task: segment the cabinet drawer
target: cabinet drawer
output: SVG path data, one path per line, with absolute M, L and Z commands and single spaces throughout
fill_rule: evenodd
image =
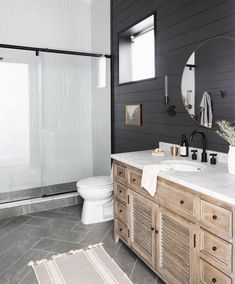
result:
M 223 266 L 228 269 L 231 273 L 232 250 L 232 245 L 229 243 L 207 232 L 208 231 L 201 230 L 201 252 L 213 257 Z
M 232 283 L 231 278 L 230 278 L 212 266 L 206 262 L 201 259 L 200 262 L 200 279 L 201 283 L 206 284 L 215 284 L 213 283 L 220 284 L 230 284 Z
M 123 239 L 126 243 L 128 239 L 128 230 L 125 224 L 124 224 L 117 219 L 115 219 L 115 229 L 116 233 L 121 237 L 122 241 Z
M 119 182 L 115 182 L 114 186 L 115 196 L 117 199 L 125 203 L 126 205 L 127 203 L 127 190 L 126 186 L 123 185 L 118 183 Z
M 117 201 L 115 203 L 115 217 L 117 218 L 125 224 L 127 224 L 127 207 L 121 203 Z
M 158 182 L 157 195 L 160 202 L 163 206 L 165 206 L 171 210 L 177 211 L 183 215 L 189 216 L 191 217 L 195 217 L 200 214 L 198 214 L 199 202 L 200 202 L 198 198 L 193 194 L 186 192 L 182 189 L 181 190 L 180 185 L 165 181 L 161 179 Z
M 202 223 L 203 223 L 213 231 L 216 230 L 231 237 L 232 237 L 232 212 L 219 206 L 213 204 L 203 200 L 201 200 L 201 219 Z
M 127 179 L 127 171 L 126 167 L 120 166 L 122 165 L 115 164 L 114 167 L 114 175 L 115 179 L 117 179 L 125 183 L 126 183 Z
M 136 172 L 131 170 L 129 170 L 128 173 L 128 185 L 131 187 L 137 188 L 141 188 L 141 175 L 142 177 L 141 173 Z

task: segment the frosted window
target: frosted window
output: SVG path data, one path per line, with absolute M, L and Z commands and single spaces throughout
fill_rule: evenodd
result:
M 155 48 L 156 20 L 155 13 L 142 21 L 138 23 L 124 31 L 119 34 L 119 84 L 142 80 L 155 78 L 155 61 Z
M 132 79 L 134 81 L 146 79 L 155 77 L 155 53 L 154 48 L 155 46 L 154 41 L 155 39 L 154 34 L 154 30 L 153 30 L 146 32 L 132 39 L 133 42 L 132 45 Z

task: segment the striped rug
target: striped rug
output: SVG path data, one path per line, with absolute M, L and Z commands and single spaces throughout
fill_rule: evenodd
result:
M 88 248 L 69 252 L 53 256 L 49 260 L 44 259 L 39 261 L 28 263 L 33 267 L 39 284 L 104 284 L 130 284 L 132 283 L 127 276 L 107 253 L 101 243 L 93 246 L 89 246 Z

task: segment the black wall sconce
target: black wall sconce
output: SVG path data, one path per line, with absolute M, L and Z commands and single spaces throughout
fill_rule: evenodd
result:
M 166 111 L 168 114 L 168 115 L 172 117 L 176 115 L 176 106 L 174 105 L 167 106 L 169 105 L 168 85 L 168 78 L 167 74 L 164 78 L 164 87 L 165 103 Z

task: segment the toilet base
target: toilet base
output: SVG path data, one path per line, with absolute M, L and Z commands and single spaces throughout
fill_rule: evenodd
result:
M 81 222 L 84 224 L 90 224 L 99 223 L 111 220 L 113 219 L 113 197 L 110 198 L 105 200 L 99 201 L 94 201 L 84 200 L 82 211 Z

